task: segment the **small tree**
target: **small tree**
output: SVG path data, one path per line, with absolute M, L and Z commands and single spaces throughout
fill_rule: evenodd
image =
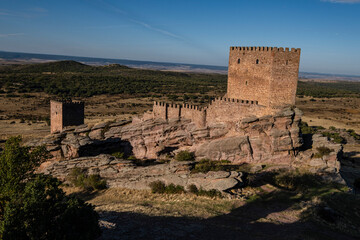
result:
M 61 183 L 56 179 L 47 175 L 35 174 L 34 171 L 42 161 L 46 160 L 48 154 L 44 146 L 31 150 L 27 147 L 20 146 L 21 137 L 13 137 L 6 142 L 5 147 L 0 156 L 0 239 L 29 239 L 33 240 L 38 239 L 94 239 L 100 235 L 100 229 L 98 223 L 98 216 L 91 205 L 84 202 L 76 198 L 66 196 L 59 186 Z

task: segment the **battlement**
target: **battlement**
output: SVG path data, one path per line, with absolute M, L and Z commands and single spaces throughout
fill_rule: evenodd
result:
M 274 109 L 282 108 L 282 107 L 295 104 L 295 96 L 296 94 L 301 48 L 256 47 L 230 46 L 228 74 L 227 97 L 220 97 L 212 100 L 207 107 L 203 107 L 186 104 L 181 105 L 158 102 L 154 102 L 153 113 L 154 118 L 171 119 L 190 119 L 199 126 L 207 126 L 220 122 L 224 122 L 234 124 L 241 119 L 252 116 L 260 117 L 265 115 L 272 114 Z
M 230 51 L 244 51 L 242 52 L 251 51 L 257 51 L 270 52 L 268 51 L 275 52 L 289 52 L 296 53 L 300 54 L 301 50 L 300 48 L 291 48 L 291 51 L 289 48 L 285 48 L 281 47 L 280 48 L 276 47 L 252 47 L 232 46 L 231 48 L 230 46 Z
M 55 102 L 63 104 L 69 104 L 80 105 L 84 105 L 84 102 L 83 101 L 68 99 L 57 99 L 55 100 L 51 100 L 51 102 Z
M 210 105 L 216 102 L 220 101 L 236 103 L 243 104 L 253 104 L 258 105 L 258 101 L 244 100 L 232 98 L 227 98 L 220 97 L 216 98 L 217 99 L 211 101 Z
M 188 119 L 192 120 L 195 124 L 201 127 L 205 126 L 206 120 L 206 109 L 201 107 L 188 104 L 181 104 L 183 105 L 175 104 L 170 104 L 162 102 L 156 102 L 155 100 L 153 107 L 153 114 L 154 118 L 158 118 L 166 120 L 173 120 Z

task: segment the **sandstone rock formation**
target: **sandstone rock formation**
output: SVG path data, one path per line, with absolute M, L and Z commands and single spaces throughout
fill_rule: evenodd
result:
M 68 174 L 71 168 L 78 167 L 87 169 L 90 174 L 98 174 L 107 179 L 110 186 L 125 187 L 139 189 L 148 188 L 149 183 L 156 180 L 162 180 L 166 183 L 171 183 L 186 186 L 192 183 L 205 189 L 212 189 L 225 190 L 233 187 L 240 182 L 239 174 L 227 172 L 190 175 L 191 163 L 178 163 L 164 164 L 145 167 L 140 167 L 129 161 L 117 159 L 108 155 L 100 155 L 121 152 L 126 156 L 134 155 L 137 159 L 159 159 L 170 156 L 181 150 L 193 151 L 198 159 L 207 158 L 213 160 L 228 160 L 235 164 L 248 163 L 254 166 L 261 166 L 258 164 L 269 164 L 275 166 L 308 168 L 312 172 L 338 173 L 340 166 L 338 159 L 342 152 L 342 144 L 335 144 L 320 135 L 313 135 L 313 148 L 305 151 L 299 152 L 302 145 L 302 138 L 299 127 L 302 112 L 297 109 L 287 108 L 275 115 L 258 118 L 254 117 L 243 119 L 236 122 L 221 122 L 200 128 L 189 120 L 168 120 L 154 119 L 131 121 L 123 121 L 99 124 L 92 127 L 85 125 L 65 129 L 62 133 L 50 135 L 41 140 L 35 140 L 26 144 L 32 146 L 45 144 L 53 157 L 50 161 L 43 163 L 39 170 L 46 173 L 50 173 L 62 179 Z M 319 158 L 315 158 L 318 147 L 327 147 L 331 150 L 330 154 Z
M 273 116 L 267 116 L 259 118 L 248 118 L 232 123 L 220 122 L 201 129 L 189 120 L 181 120 L 167 121 L 159 119 L 139 121 L 132 123 L 124 121 L 97 125 L 91 128 L 86 125 L 82 125 L 72 129 L 68 128 L 60 134 L 51 135 L 40 141 L 29 142 L 28 145 L 33 146 L 41 144 L 45 144 L 55 159 L 71 159 L 86 156 L 93 156 L 103 153 L 108 153 L 119 151 L 134 155 L 137 159 L 155 159 L 168 154 L 173 154 L 173 151 L 186 149 L 194 152 L 198 158 L 209 158 L 213 160 L 229 160 L 234 163 L 248 162 L 252 163 L 261 162 L 274 162 L 280 164 L 288 164 L 290 158 L 296 155 L 302 142 L 299 130 L 299 124 L 301 113 L 298 109 L 292 109 L 288 108 Z
M 102 154 L 94 157 L 85 157 L 50 163 L 43 171 L 44 173 L 51 174 L 59 179 L 66 180 L 66 176 L 70 173 L 73 168 L 80 168 L 86 170 L 88 174 L 99 174 L 102 178 L 106 179 L 109 187 L 117 187 L 135 189 L 149 189 L 149 183 L 160 180 L 167 184 L 173 184 L 187 187 L 193 184 L 200 188 L 207 190 L 214 189 L 221 191 L 227 190 L 242 184 L 242 173 L 233 171 L 229 172 L 223 171 L 191 174 L 191 170 L 195 162 L 178 162 L 174 161 L 169 163 L 159 164 L 148 166 L 137 166 L 129 160 L 118 159 L 110 155 Z

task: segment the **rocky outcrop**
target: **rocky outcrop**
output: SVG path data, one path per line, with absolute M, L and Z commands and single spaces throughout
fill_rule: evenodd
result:
M 312 148 L 305 151 L 300 152 L 296 159 L 293 163 L 293 166 L 296 167 L 308 168 L 309 171 L 315 173 L 338 173 L 340 169 L 340 160 L 343 152 L 343 148 L 341 144 L 332 142 L 326 137 L 320 134 L 314 134 L 312 137 Z M 321 148 L 326 151 L 325 153 L 321 153 Z
M 229 160 L 235 163 L 246 162 L 254 163 L 268 161 L 281 164 L 288 164 L 295 155 L 302 144 L 299 129 L 299 124 L 301 113 L 298 109 L 287 108 L 273 116 L 267 116 L 259 118 L 246 118 L 231 124 L 221 122 L 200 128 L 189 120 L 170 120 L 152 119 L 141 121 L 137 120 L 133 122 L 123 121 L 99 124 L 91 128 L 85 125 L 66 129 L 62 133 L 48 136 L 44 140 L 27 143 L 31 146 L 45 144 L 55 159 L 71 159 L 86 156 L 95 156 L 101 153 L 123 152 L 131 154 L 140 159 L 155 159 L 167 155 L 172 155 L 177 150 L 189 150 L 194 152 L 198 158 L 209 158 L 213 160 Z
M 117 187 L 135 189 L 149 189 L 149 183 L 160 180 L 167 184 L 173 184 L 187 187 L 193 184 L 200 188 L 207 190 L 214 189 L 221 191 L 225 191 L 236 186 L 242 185 L 242 173 L 233 171 L 229 172 L 224 171 L 190 174 L 195 162 L 178 162 L 174 161 L 166 164 L 159 164 L 148 166 L 138 166 L 130 161 L 126 160 L 118 159 L 110 155 L 103 154 L 93 157 L 85 157 L 51 163 L 42 170 L 43 173 L 51 174 L 59 179 L 66 180 L 67 175 L 75 168 L 85 169 L 88 174 L 99 174 L 102 178 L 106 179 L 109 187 Z

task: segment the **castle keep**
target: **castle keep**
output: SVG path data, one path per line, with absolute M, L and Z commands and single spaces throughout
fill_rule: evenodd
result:
M 294 105 L 297 86 L 299 68 L 300 54 L 300 49 L 279 48 L 259 47 L 230 47 L 228 74 L 228 80 L 227 97 L 238 99 L 247 99 L 253 101 L 257 101 L 261 105 L 272 108 L 281 107 L 285 105 Z
M 65 100 L 57 101 L 51 100 L 50 103 L 51 129 L 51 133 L 58 132 L 62 131 L 64 127 L 68 126 L 72 126 L 84 124 L 84 102 L 78 101 Z
M 301 49 L 295 49 L 271 47 L 230 47 L 227 94 L 225 98 L 218 98 L 211 102 L 209 106 L 203 108 L 186 104 L 180 105 L 154 102 L 152 118 L 159 118 L 167 120 L 174 119 L 190 119 L 199 127 L 204 127 L 210 124 L 218 122 L 234 122 L 247 117 L 254 116 L 259 117 L 271 114 L 284 107 L 295 104 L 295 100 L 298 77 L 300 57 Z

